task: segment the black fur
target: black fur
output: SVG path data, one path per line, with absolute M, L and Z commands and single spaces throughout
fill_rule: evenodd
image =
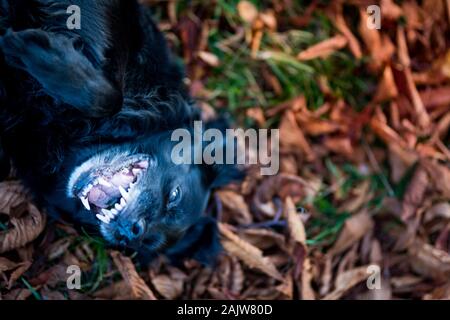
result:
M 4 153 L 12 162 L 19 176 L 34 193 L 38 202 L 54 217 L 68 216 L 82 226 L 98 231 L 100 223 L 78 200 L 66 194 L 66 185 L 73 170 L 83 162 L 99 153 L 139 152 L 151 155 L 157 165 L 139 186 L 141 193 L 131 212 L 126 214 L 117 224 L 103 226 L 104 234 L 111 235 L 128 228 L 140 216 L 146 219 L 146 233 L 137 239 L 127 239 L 126 245 L 148 255 L 164 251 L 175 261 L 189 255 L 203 262 L 211 262 L 219 250 L 216 226 L 211 219 L 201 216 L 207 194 L 212 187 L 220 187 L 241 175 L 233 166 L 175 165 L 168 160 L 171 145 L 170 134 L 177 127 L 191 130 L 193 121 L 199 119 L 199 112 L 185 91 L 182 84 L 183 71 L 168 51 L 164 38 L 151 19 L 149 10 L 130 0 L 0 0 L 0 135 Z M 81 9 L 81 30 L 69 30 L 66 25 L 68 5 L 77 4 Z M 167 208 L 165 200 L 175 182 L 184 187 L 182 198 L 177 207 Z M 208 125 L 224 129 L 224 124 L 217 121 Z M 123 244 L 108 238 L 115 245 Z

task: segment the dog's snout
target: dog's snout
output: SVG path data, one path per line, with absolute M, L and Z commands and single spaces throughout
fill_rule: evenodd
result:
M 114 237 L 117 243 L 124 245 L 129 245 L 140 241 L 144 235 L 146 227 L 146 223 L 145 219 L 141 218 L 139 219 L 133 220 L 123 224 L 119 223 L 116 225 L 116 229 L 114 232 Z

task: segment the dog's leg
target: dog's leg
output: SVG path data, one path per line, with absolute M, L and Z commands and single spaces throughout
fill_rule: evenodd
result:
M 188 229 L 185 236 L 181 239 L 172 247 L 168 249 L 165 253 L 172 263 L 177 264 L 187 258 L 193 258 L 203 264 L 208 265 L 213 264 L 217 256 L 222 249 L 219 240 L 217 221 L 209 217 L 202 217 L 192 226 Z
M 8 30 L 4 36 L 0 38 L 0 50 L 4 53 L 6 64 L 25 70 L 41 84 L 44 91 L 49 95 L 65 104 L 80 109 L 86 116 L 97 117 L 112 114 L 120 110 L 122 103 L 122 95 L 105 76 L 102 71 L 94 67 L 92 63 L 76 48 L 79 43 L 76 38 L 69 38 L 65 35 L 51 33 L 36 29 L 29 29 L 24 31 L 14 32 Z

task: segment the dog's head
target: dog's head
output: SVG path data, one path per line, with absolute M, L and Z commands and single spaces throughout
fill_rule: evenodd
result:
M 104 238 L 111 244 L 139 249 L 143 247 L 151 251 L 155 251 L 179 239 L 189 227 L 194 224 L 206 207 L 211 189 L 240 178 L 242 174 L 234 165 L 218 164 L 211 165 L 190 163 L 177 164 L 172 157 L 172 151 L 177 142 L 171 139 L 172 130 L 144 137 L 135 141 L 117 145 L 106 146 L 101 150 L 83 150 L 83 156 L 77 158 L 66 183 L 66 195 L 70 198 L 66 201 L 76 202 L 76 217 L 96 225 Z

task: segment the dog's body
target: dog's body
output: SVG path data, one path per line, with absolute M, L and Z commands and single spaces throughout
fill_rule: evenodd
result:
M 200 115 L 183 88 L 181 70 L 169 53 L 163 36 L 152 21 L 148 10 L 129 0 L 0 0 L 0 136 L 5 155 L 11 160 L 19 176 L 36 195 L 36 200 L 53 216 L 66 214 L 81 225 L 98 231 L 112 244 L 130 247 L 150 255 L 163 251 L 174 259 L 184 256 L 191 256 L 208 263 L 219 250 L 214 220 L 200 216 L 205 207 L 210 189 L 224 184 L 239 176 L 235 168 L 216 165 L 175 165 L 170 161 L 171 133 L 176 128 L 192 129 L 192 124 Z M 81 15 L 81 29 L 70 30 L 67 26 L 69 5 L 78 5 Z M 217 122 L 209 126 L 220 126 Z

